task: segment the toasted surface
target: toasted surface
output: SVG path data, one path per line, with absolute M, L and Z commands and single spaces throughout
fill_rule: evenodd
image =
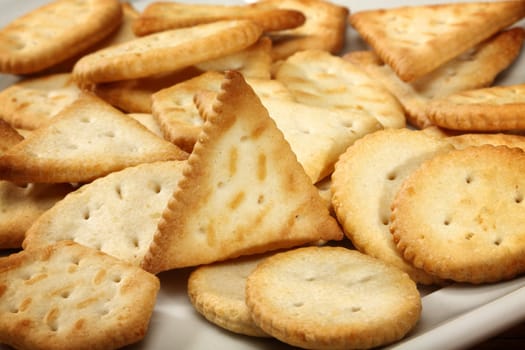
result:
M 112 173 L 85 185 L 59 202 L 38 219 L 27 232 L 23 245 L 25 249 L 47 245 L 64 240 L 71 240 L 101 251 L 137 266 L 141 263 L 155 233 L 158 221 L 182 174 L 185 161 L 167 161 L 142 164 Z
M 356 12 L 349 16 L 350 24 L 358 31 L 361 36 L 396 73 L 404 81 L 412 81 L 429 73 L 445 63 L 519 20 L 525 16 L 525 1 L 496 1 L 490 2 L 456 3 L 400 7 L 388 9 L 379 9 Z
M 0 30 L 0 71 L 5 73 L 20 74 L 35 73 L 74 56 L 94 44 L 105 38 L 119 26 L 122 16 L 122 10 L 118 0 L 57 0 L 34 10 L 16 19 Z M 75 17 L 75 21 L 71 21 L 71 16 Z M 54 40 L 49 40 L 50 36 Z
M 444 128 L 456 130 L 479 131 L 520 130 L 525 129 L 525 120 L 522 119 L 525 112 L 525 84 L 510 86 L 494 86 L 482 89 L 464 91 L 438 99 L 433 100 L 427 107 L 427 113 L 430 120 L 435 124 Z
M 139 123 L 92 95 L 85 94 L 64 110 L 49 125 L 34 132 L 28 138 L 9 149 L 0 158 L 0 178 L 7 180 L 21 182 L 86 182 L 132 165 L 161 160 L 170 160 L 185 159 L 187 154 L 171 143 L 156 136 Z
M 323 239 L 327 240 L 342 239 L 342 233 L 336 222 L 329 214 L 316 189 L 300 165 L 283 136 L 253 91 L 238 72 L 228 72 L 216 102 L 206 119 L 201 135 L 188 160 L 188 164 L 178 188 L 163 215 L 143 267 L 149 271 L 156 272 L 174 268 L 204 264 L 244 255 L 252 254 L 294 246 Z
M 432 137 L 421 131 L 414 131 L 407 129 L 387 129 L 370 134 L 357 141 L 341 156 L 332 175 L 333 207 L 346 235 L 357 249 L 364 253 L 382 260 L 405 271 L 416 283 L 427 284 L 440 283 L 439 279 L 432 276 L 406 262 L 398 251 L 389 230 L 390 212 L 390 205 L 402 183 L 423 161 L 443 152 L 449 151 L 453 148 L 446 139 Z
M 286 58 L 296 52 L 308 49 L 313 49 L 324 50 L 336 54 L 343 48 L 346 36 L 347 23 L 347 19 L 349 12 L 348 8 L 323 0 L 263 0 L 256 3 L 257 6 L 270 8 L 293 9 L 302 12 L 306 18 L 304 24 L 296 28 L 292 29 L 277 31 L 270 33 L 273 41 L 273 59 L 277 60 Z
M 141 269 L 87 247 L 71 242 L 62 242 L 55 245 L 29 251 L 23 251 L 0 259 L 0 341 L 15 348 L 34 349 L 57 349 L 61 348 L 90 349 L 114 349 L 137 342 L 145 336 L 160 285 L 157 278 Z
M 432 72 L 411 82 L 405 82 L 400 79 L 393 70 L 371 51 L 356 51 L 347 54 L 343 57 L 358 65 L 374 78 L 378 80 L 398 99 L 405 109 L 408 122 L 413 126 L 422 129 L 433 124 L 428 117 L 426 111 L 426 106 L 430 100 L 467 90 L 487 87 L 493 83 L 497 75 L 512 64 L 520 53 L 525 37 L 525 32 L 523 28 L 516 27 L 497 34 L 441 66 Z
M 319 349 L 366 349 L 388 344 L 402 338 L 418 321 L 421 311 L 421 299 L 415 283 L 403 272 L 378 260 L 353 250 L 341 247 L 310 247 L 295 249 L 273 255 L 261 262 L 248 277 L 246 284 L 246 302 L 256 324 L 268 333 L 286 343 L 304 348 Z
M 204 4 L 194 4 L 159 1 L 148 4 L 144 10 L 135 22 L 133 27 L 134 31 L 137 35 L 145 35 L 166 30 L 191 26 L 224 20 L 241 19 L 247 19 L 253 21 L 262 27 L 263 31 L 273 31 L 294 28 L 303 24 L 305 20 L 305 16 L 299 11 L 292 9 L 266 8 L 254 4 L 246 5 L 228 5 Z
M 367 73 L 357 66 L 325 51 L 313 50 L 305 50 L 288 57 L 279 67 L 275 73 L 275 78 L 285 84 L 291 91 L 297 101 L 305 104 L 328 108 L 334 108 L 338 110 L 346 110 L 356 112 L 365 111 L 375 118 L 386 128 L 400 128 L 405 126 L 405 119 L 404 110 L 395 97 L 378 82 L 369 77 Z
M 55 204 L 63 199 L 65 195 L 74 190 L 76 188 L 69 184 L 45 184 L 41 183 L 17 184 L 7 181 L 0 181 L 0 249 L 15 248 L 20 248 L 25 237 L 26 232 L 33 223 L 45 212 Z
M 24 137 L 15 129 L 12 126 L 2 119 L 0 119 L 0 156 L 7 150 L 24 139 Z
M 69 105 L 79 97 L 81 92 L 72 79 L 71 73 L 60 73 L 22 80 L 1 91 L 0 92 L 0 103 L 3 107 L 0 112 L 0 117 L 16 128 L 33 130 L 45 125 L 62 110 Z
M 500 133 L 467 133 L 449 137 L 448 140 L 455 148 L 460 149 L 465 148 L 471 146 L 479 146 L 483 145 L 488 144 L 496 146 L 502 145 L 510 147 L 516 147 L 521 148 L 525 150 L 525 136 L 521 135 L 517 135 Z
M 169 30 L 149 35 L 101 50 L 85 56 L 77 62 L 73 70 L 73 74 L 76 80 L 82 83 L 97 83 L 139 78 L 171 72 L 245 49 L 256 42 L 262 34 L 261 28 L 254 22 L 247 20 L 225 20 L 186 28 Z
M 264 258 L 264 255 L 256 255 L 229 260 L 224 262 L 201 266 L 192 271 L 188 280 L 188 292 L 189 300 L 196 309 L 200 313 L 209 321 L 223 328 L 236 333 L 261 337 L 268 337 L 270 336 L 254 324 L 245 302 L 245 287 L 247 277 Z
M 452 151 L 435 157 L 424 163 L 406 179 L 392 204 L 392 219 L 390 228 L 397 246 L 404 258 L 419 268 L 443 278 L 462 282 L 481 283 L 501 281 L 515 276 L 525 271 L 523 216 L 523 196 L 522 189 L 525 185 L 522 174 L 525 169 L 525 154 L 522 149 L 503 146 L 485 145 Z

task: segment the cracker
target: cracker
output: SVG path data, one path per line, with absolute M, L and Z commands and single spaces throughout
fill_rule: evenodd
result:
M 455 148 L 460 149 L 465 148 L 471 146 L 479 146 L 487 144 L 496 146 L 500 145 L 504 145 L 512 148 L 517 147 L 525 150 L 525 136 L 521 135 L 517 135 L 500 133 L 467 133 L 449 137 L 448 140 Z
M 132 165 L 161 160 L 170 160 L 185 159 L 187 154 L 171 143 L 160 138 L 149 131 L 138 122 L 130 118 L 94 96 L 85 94 L 55 117 L 53 123 L 32 133 L 30 137 L 12 147 L 0 157 L 0 178 L 18 182 L 42 182 L 47 183 L 88 182 L 96 178 Z
M 392 94 L 396 96 L 405 109 L 408 122 L 413 126 L 422 129 L 432 125 L 426 113 L 426 106 L 433 98 L 439 98 L 462 91 L 486 87 L 492 84 L 499 73 L 510 66 L 519 55 L 525 38 L 525 32 L 523 28 L 516 27 L 502 32 L 485 41 L 441 66 L 432 72 L 411 82 L 403 82 L 390 67 L 383 63 L 372 51 L 357 51 L 345 54 L 344 58 L 358 65 L 374 78 L 381 82 Z
M 349 19 L 351 24 L 361 36 L 375 51 L 396 73 L 399 78 L 404 81 L 412 81 L 427 74 L 495 34 L 521 19 L 525 16 L 525 3 L 521 1 L 497 1 L 491 2 L 457 3 L 411 6 L 386 9 L 377 9 L 357 12 L 350 15 Z
M 270 98 L 261 97 L 262 103 L 283 134 L 304 170 L 314 184 L 331 174 L 335 163 L 342 153 L 357 140 L 369 133 L 382 129 L 381 124 L 372 116 L 360 110 L 348 111 L 350 110 L 328 109 L 305 105 L 297 102 L 270 97 Z
M 183 161 L 167 161 L 142 164 L 112 173 L 85 185 L 80 189 L 70 194 L 50 209 L 35 222 L 27 232 L 23 245 L 25 249 L 46 245 L 64 240 L 71 240 L 98 250 L 135 265 L 139 266 L 150 244 L 163 210 L 182 176 Z
M 158 278 L 140 269 L 94 250 L 72 242 L 63 242 L 54 245 L 34 250 L 20 252 L 0 259 L 0 342 L 19 349 L 116 349 L 139 341 L 145 336 L 160 285 Z
M 13 248 L 20 248 L 25 237 L 25 233 L 31 226 L 41 215 L 75 189 L 74 185 L 66 184 L 50 184 L 38 183 L 18 184 L 7 181 L 0 181 L 0 249 Z
M 24 139 L 22 135 L 8 123 L 2 119 L 0 119 L 0 155 L 16 144 Z
M 162 132 L 158 123 L 152 114 L 146 113 L 129 113 L 128 116 L 138 121 L 150 131 L 156 135 L 162 138 L 163 137 Z
M 295 246 L 319 240 L 339 240 L 343 236 L 337 223 L 329 214 L 317 191 L 304 171 L 282 135 L 253 91 L 239 73 L 232 71 L 227 73 L 212 112 L 208 114 L 201 135 L 190 156 L 182 179 L 163 215 L 143 267 L 149 271 L 158 272 L 169 269 L 204 264 L 235 257 Z
M 343 247 L 309 247 L 296 249 L 274 255 L 261 262 L 248 277 L 246 284 L 246 301 L 255 323 L 265 331 L 283 342 L 303 348 L 316 349 L 362 349 L 376 347 L 394 342 L 405 336 L 414 326 L 419 319 L 421 312 L 421 299 L 415 284 L 405 273 L 376 259 Z
M 267 337 L 270 336 L 254 324 L 245 302 L 245 287 L 247 277 L 266 256 L 261 254 L 253 256 L 243 257 L 224 262 L 201 266 L 192 271 L 189 277 L 187 286 L 189 299 L 197 311 L 213 324 L 233 332 L 250 336 Z
M 375 118 L 386 128 L 400 128 L 405 126 L 405 119 L 404 110 L 395 97 L 378 82 L 369 77 L 367 73 L 353 64 L 325 51 L 313 50 L 305 50 L 288 57 L 279 67 L 275 73 L 275 78 L 285 84 L 287 88 L 291 90 L 298 102 L 321 107 L 352 111 L 365 111 Z
M 344 45 L 346 37 L 347 19 L 349 12 L 348 8 L 328 1 L 320 0 L 264 0 L 257 2 L 258 6 L 297 10 L 301 12 L 305 15 L 306 19 L 304 24 L 296 28 L 287 30 L 277 31 L 270 33 L 273 43 L 272 56 L 274 61 L 286 58 L 296 52 L 308 49 L 313 49 L 324 50 L 335 54 L 340 52 Z
M 461 282 L 478 283 L 495 282 L 511 278 L 525 271 L 524 244 L 525 240 L 523 212 L 523 190 L 525 183 L 522 175 L 525 170 L 525 154 L 522 149 L 503 146 L 484 145 L 457 150 L 439 155 L 424 163 L 406 179 L 392 203 L 392 218 L 390 228 L 398 248 L 404 257 L 417 267 L 443 278 Z
M 8 87 L 0 92 L 0 105 L 3 106 L 0 112 L 0 117 L 16 128 L 33 130 L 45 125 L 66 107 L 75 101 L 79 96 L 81 91 L 76 85 L 72 78 L 70 73 L 60 73 L 22 80 Z
M 224 20 L 243 19 L 251 20 L 260 25 L 265 32 L 294 28 L 303 24 L 306 19 L 302 12 L 292 9 L 284 9 L 258 6 L 258 4 L 242 5 L 226 5 L 165 2 L 159 1 L 148 4 L 134 24 L 133 28 L 135 33 L 140 36 L 171 29 L 187 27 Z
M 243 50 L 256 42 L 262 34 L 261 28 L 255 23 L 248 20 L 231 20 L 199 25 L 187 28 L 170 30 L 145 36 L 119 45 L 112 46 L 85 56 L 76 63 L 73 72 L 76 80 L 82 83 L 97 83 L 140 78 L 174 71 L 226 55 Z
M 425 132 L 406 129 L 388 129 L 370 134 L 357 141 L 341 156 L 332 175 L 333 208 L 346 235 L 357 249 L 366 254 L 382 260 L 408 273 L 413 280 L 421 284 L 434 284 L 442 281 L 407 263 L 398 251 L 389 230 L 390 214 L 390 205 L 403 180 L 424 161 L 440 153 L 449 151 L 453 148 L 446 139 L 429 136 Z
M 443 98 L 433 100 L 427 107 L 427 114 L 429 119 L 436 125 L 447 129 L 469 131 L 489 131 L 512 130 L 520 130 L 525 129 L 525 120 L 522 119 L 525 112 L 525 84 L 520 85 L 506 86 L 494 86 L 486 88 L 466 91 L 447 96 Z
M 103 39 L 116 30 L 121 21 L 122 11 L 118 0 L 58 0 L 42 6 L 16 19 L 0 30 L 0 71 L 4 73 L 21 74 L 35 73 L 52 66 L 76 55 Z M 71 21 L 72 16 L 76 19 Z

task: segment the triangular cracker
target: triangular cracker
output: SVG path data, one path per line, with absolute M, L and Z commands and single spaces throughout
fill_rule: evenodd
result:
M 525 16 L 525 1 L 503 1 L 411 6 L 386 9 L 380 9 L 357 12 L 349 16 L 351 25 L 358 31 L 361 36 L 396 73 L 404 81 L 412 81 L 429 73 L 450 60 L 519 20 Z
M 32 130 L 36 129 L 46 124 L 62 110 L 76 100 L 79 96 L 81 91 L 74 82 L 70 73 L 62 73 L 41 76 L 22 80 L 8 87 L 0 92 L 0 104 L 2 108 L 0 111 L 0 117 L 16 128 Z
M 31 136 L 8 150 L 0 158 L 0 178 L 18 182 L 87 182 L 114 171 L 130 166 L 153 161 L 186 159 L 187 154 L 171 143 L 160 138 L 148 130 L 138 122 L 122 113 L 94 96 L 85 94 L 56 117 L 52 123 L 33 132 Z
M 48 245 L 63 240 L 71 240 L 104 252 L 135 265 L 139 265 L 150 244 L 163 210 L 182 176 L 182 171 L 185 161 L 166 161 L 142 164 L 119 171 L 98 179 L 67 196 L 40 217 L 27 232 L 23 245 L 25 249 Z
M 178 188 L 163 215 L 143 267 L 154 273 L 170 269 L 203 264 L 235 257 L 299 245 L 319 240 L 337 240 L 342 238 L 342 233 L 336 221 L 332 218 L 314 186 L 298 162 L 290 147 L 258 98 L 239 73 L 228 72 L 212 114 L 207 115 L 201 136 L 188 160 L 188 164 Z
M 382 83 L 390 92 L 396 96 L 405 109 L 408 122 L 413 126 L 422 129 L 432 125 L 426 114 L 426 106 L 431 99 L 440 98 L 461 91 L 486 87 L 493 83 L 498 74 L 511 65 L 519 55 L 525 38 L 525 29 L 517 27 L 502 32 L 460 55 L 430 73 L 411 82 L 403 82 L 390 67 L 382 62 L 373 51 L 355 51 L 347 54 L 343 57 L 358 65 L 374 78 Z

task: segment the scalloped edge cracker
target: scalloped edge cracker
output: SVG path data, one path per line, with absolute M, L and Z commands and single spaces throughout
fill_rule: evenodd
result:
M 132 165 L 162 160 L 179 160 L 187 158 L 187 154 L 176 146 L 152 133 L 138 122 L 112 107 L 95 96 L 86 93 L 65 109 L 46 126 L 35 131 L 26 139 L 7 150 L 0 158 L 0 179 L 20 182 L 43 182 L 47 183 L 66 182 L 86 182 Z
M 400 79 L 404 81 L 412 81 L 427 74 L 503 29 L 518 21 L 525 16 L 525 1 L 506 1 L 442 4 L 399 7 L 395 8 L 367 10 L 354 13 L 349 17 L 350 23 L 367 43 L 371 46 L 383 61 L 390 65 Z
M 335 219 L 331 217 L 317 190 L 300 165 L 283 136 L 256 95 L 238 72 L 226 72 L 226 77 L 211 113 L 207 115 L 203 130 L 188 160 L 188 165 L 184 172 L 184 176 L 167 207 L 160 222 L 152 244 L 142 266 L 147 270 L 156 273 L 169 269 L 199 265 L 241 256 L 300 245 L 320 240 L 341 240 L 343 235 Z

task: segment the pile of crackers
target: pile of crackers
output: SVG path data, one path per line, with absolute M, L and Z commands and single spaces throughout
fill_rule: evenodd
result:
M 399 341 L 413 330 L 423 311 L 417 285 L 440 286 L 455 282 L 478 284 L 508 280 L 525 272 L 525 181 L 521 175 L 525 170 L 525 85 L 499 86 L 494 83 L 520 56 L 525 35 L 525 1 L 459 2 L 356 11 L 324 0 L 263 0 L 247 5 L 215 5 L 152 1 L 142 10 L 117 0 L 55 0 L 12 21 L 0 30 L 0 72 L 19 78 L 0 92 L 0 334 L 0 342 L 18 349 L 115 349 L 144 339 L 161 285 L 160 272 L 189 267 L 188 296 L 197 311 L 215 325 L 246 336 L 271 337 L 297 347 L 317 349 L 373 348 Z M 356 31 L 369 50 L 345 48 L 347 32 Z

